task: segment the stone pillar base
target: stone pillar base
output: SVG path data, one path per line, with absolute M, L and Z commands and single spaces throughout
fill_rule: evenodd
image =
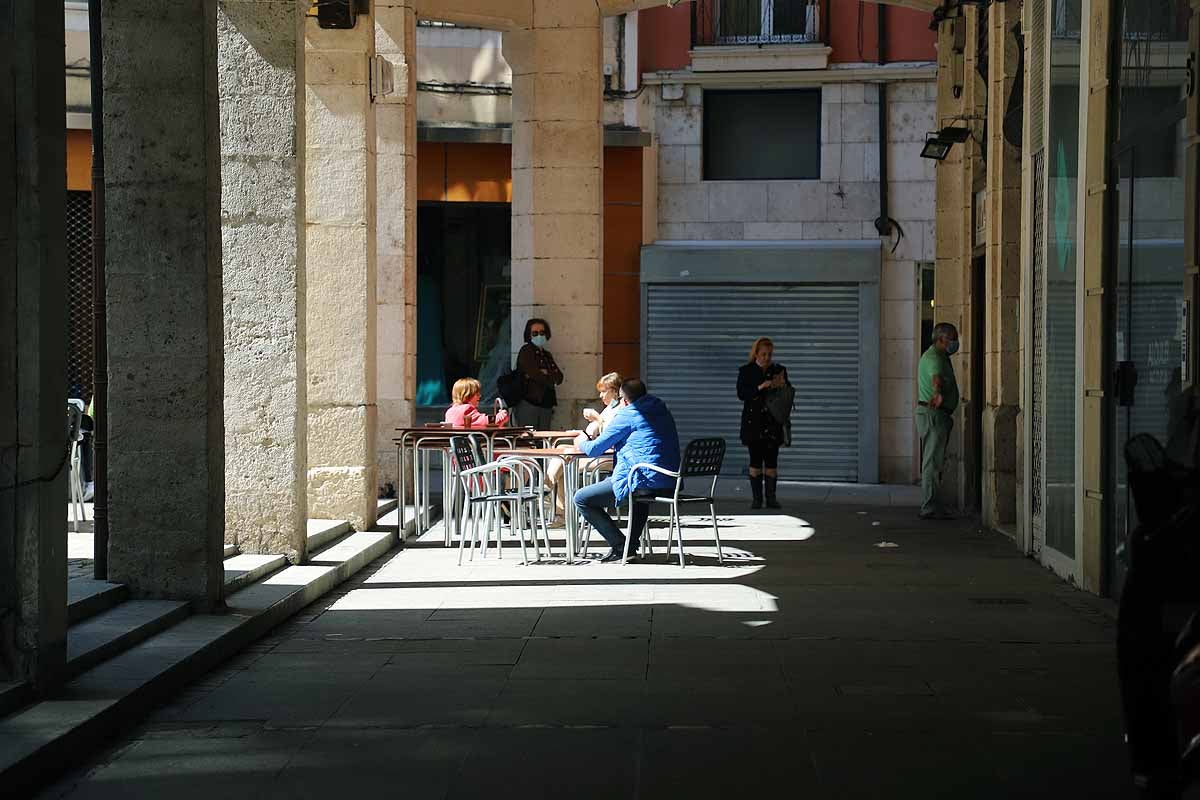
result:
M 1013 524 L 1017 520 L 1018 480 L 1017 460 L 1018 448 L 1018 421 L 1019 409 L 1016 405 L 989 406 L 983 410 L 983 453 L 984 463 L 982 509 L 982 518 L 985 525 L 996 526 Z

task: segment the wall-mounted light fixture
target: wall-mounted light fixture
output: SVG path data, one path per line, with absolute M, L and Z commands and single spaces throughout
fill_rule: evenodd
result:
M 355 27 L 358 15 L 370 14 L 370 0 L 310 0 L 310 6 L 307 16 L 316 17 L 320 28 L 325 29 L 351 29 Z
M 954 145 L 966 142 L 971 136 L 971 130 L 967 127 L 951 127 L 943 127 L 939 132 L 929 134 L 920 154 L 922 158 L 926 158 L 941 161 L 947 157 Z

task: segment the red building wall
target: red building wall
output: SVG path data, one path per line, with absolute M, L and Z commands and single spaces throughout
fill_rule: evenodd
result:
M 640 73 L 683 69 L 690 64 L 691 2 L 682 2 L 672 9 L 662 6 L 640 11 L 638 18 L 638 45 Z M 831 63 L 874 62 L 878 60 L 877 38 L 877 20 L 880 7 L 874 3 L 851 0 L 825 0 L 829 7 L 826 23 L 832 51 Z M 887 9 L 887 56 L 889 61 L 936 61 L 936 34 L 929 29 L 930 14 L 889 5 Z
M 638 40 L 639 74 L 663 70 L 674 70 L 686 68 L 690 64 L 691 2 L 682 2 L 673 8 L 662 6 L 638 11 Z

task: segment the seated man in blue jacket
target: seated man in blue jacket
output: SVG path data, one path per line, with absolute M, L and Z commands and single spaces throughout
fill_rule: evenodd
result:
M 591 458 L 615 449 L 615 466 L 611 478 L 576 491 L 574 502 L 579 512 L 603 537 L 612 549 L 602 562 L 619 561 L 624 553 L 625 537 L 605 509 L 623 505 L 631 493 L 639 490 L 672 488 L 676 480 L 645 468 L 632 472 L 632 466 L 645 462 L 674 472 L 680 468 L 680 446 L 675 422 L 664 402 L 648 393 L 644 383 L 637 378 L 624 381 L 620 390 L 621 409 L 598 437 L 590 441 L 585 433 L 576 438 L 576 446 Z M 649 505 L 635 502 L 631 522 L 630 558 L 636 557 L 641 532 L 649 515 Z

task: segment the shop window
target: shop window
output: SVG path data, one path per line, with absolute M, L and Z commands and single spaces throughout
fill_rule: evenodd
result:
M 774 91 L 705 91 L 704 99 L 704 180 L 720 180 L 819 179 L 821 158 L 821 94 L 819 89 Z
M 1177 125 L 1162 125 L 1158 120 L 1182 99 L 1181 89 L 1177 86 L 1150 86 L 1122 92 L 1120 114 L 1120 140 L 1127 143 L 1132 136 L 1138 138 L 1139 149 L 1137 169 L 1139 178 L 1169 178 L 1177 176 L 1177 155 L 1176 146 L 1178 138 Z
M 922 353 L 932 345 L 933 331 L 936 323 L 934 302 L 935 294 L 935 271 L 933 262 L 920 262 L 918 266 L 918 273 L 920 304 L 920 328 L 919 353 Z

